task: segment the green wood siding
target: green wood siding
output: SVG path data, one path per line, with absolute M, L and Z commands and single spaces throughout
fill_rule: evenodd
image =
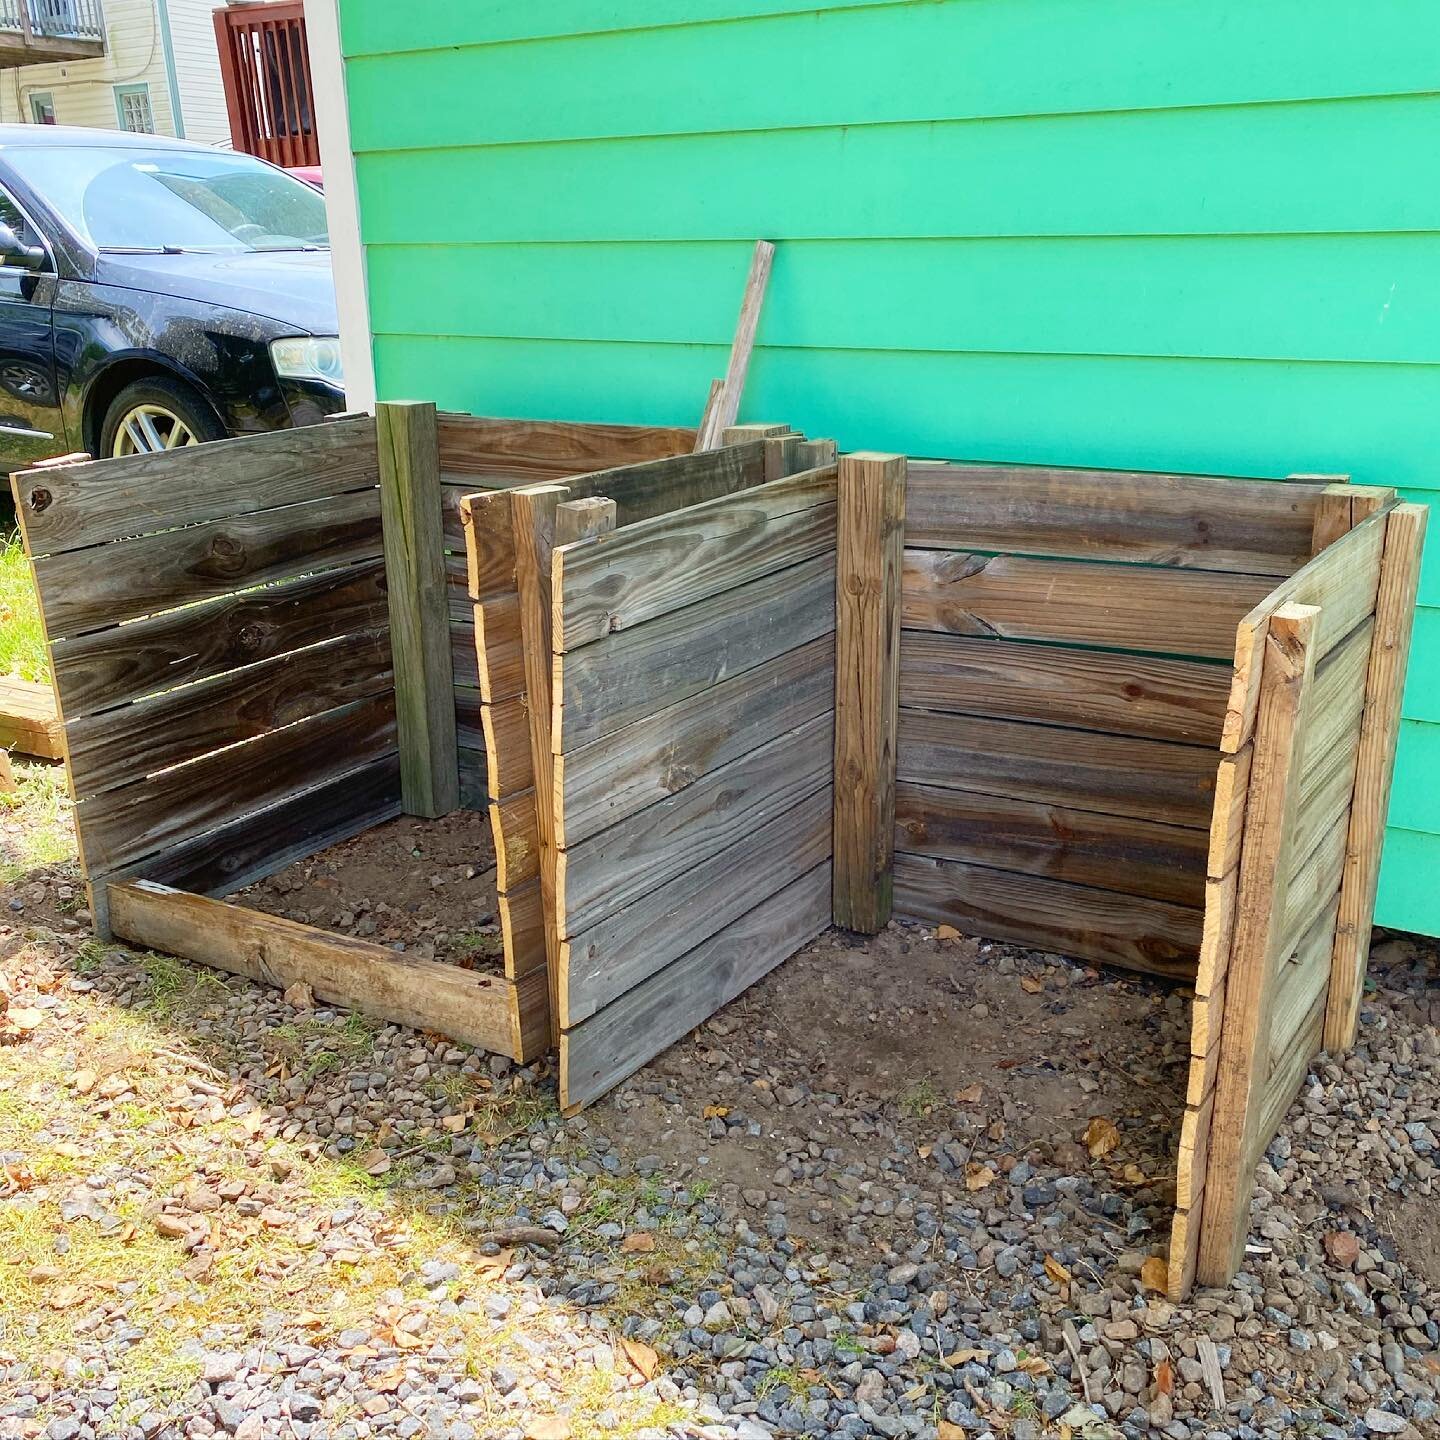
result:
M 1440 489 L 1440 8 L 1426 0 L 1378 0 L 1359 11 L 1347 0 L 1001 0 L 628 0 L 555 0 L 523 7 L 510 0 L 340 0 L 379 393 L 493 412 L 692 424 L 725 355 L 753 238 L 780 242 L 743 414 L 788 421 L 846 445 L 982 458 L 1266 474 L 1345 470 L 1428 503 Z M 1382 923 L 1440 934 L 1440 889 L 1424 878 L 1440 864 L 1440 540 L 1427 551 L 1380 912 Z

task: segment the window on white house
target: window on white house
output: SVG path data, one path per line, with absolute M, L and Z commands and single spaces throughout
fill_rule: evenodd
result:
M 148 84 L 114 86 L 119 125 L 122 130 L 139 133 L 154 133 L 155 129 Z
M 52 94 L 48 92 L 35 92 L 30 95 L 29 99 L 32 122 L 36 124 L 53 125 L 57 123 L 54 103 Z

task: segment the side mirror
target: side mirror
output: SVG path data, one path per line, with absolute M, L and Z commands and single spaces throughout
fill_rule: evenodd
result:
M 28 246 L 23 243 L 10 225 L 0 222 L 0 264 L 34 271 L 43 268 L 46 259 L 44 248 L 37 246 Z

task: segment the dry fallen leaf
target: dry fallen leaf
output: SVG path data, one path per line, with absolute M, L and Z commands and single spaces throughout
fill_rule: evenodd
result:
M 983 1092 L 981 1084 L 976 1082 L 965 1087 L 956 1093 L 954 1098 L 956 1104 L 975 1104 L 981 1100 Z
M 1127 1163 L 1123 1168 L 1122 1177 L 1126 1184 L 1138 1187 L 1148 1184 L 1148 1178 L 1140 1167 L 1132 1163 Z
M 936 934 L 936 938 L 942 940 L 955 940 L 960 938 L 960 932 L 954 927 L 948 924 L 942 924 L 937 927 Z
M 702 1118 L 707 1120 L 717 1118 L 724 1119 L 730 1112 L 730 1107 L 721 1105 L 706 1105 L 702 1111 Z
M 964 1347 L 944 1357 L 944 1362 L 947 1366 L 954 1367 L 968 1363 L 975 1360 L 986 1360 L 990 1359 L 989 1352 L 976 1348 Z
M 283 1000 L 294 1009 L 313 1009 L 315 1005 L 315 997 L 309 984 L 302 981 L 296 981 L 283 991 Z
M 368 1174 L 376 1176 L 386 1173 L 391 1167 L 391 1160 L 384 1150 L 377 1147 L 366 1152 L 358 1158 L 361 1166 Z
M 1140 1276 L 1142 1285 L 1148 1289 L 1164 1295 L 1168 1288 L 1168 1264 L 1164 1256 L 1152 1255 L 1142 1265 Z
M 563 1417 L 553 1416 L 551 1417 L 538 1417 L 528 1422 L 524 1433 L 527 1440 L 568 1440 L 572 1432 L 570 1422 Z
M 1020 983 L 1023 990 L 1031 994 L 1036 994 L 1041 992 L 1044 988 L 1043 982 L 1039 979 L 1031 976 L 1026 975 L 1021 977 Z
M 655 1350 L 642 1342 L 623 1337 L 621 1343 L 626 1357 L 640 1376 L 647 1381 L 654 1377 L 659 1363 L 659 1356 Z
M 1037 1376 L 1048 1373 L 1050 1369 L 1050 1364 L 1043 1356 L 1035 1355 L 1027 1355 L 1017 1362 L 1017 1369 L 1032 1376 Z
M 1168 1396 L 1173 1393 L 1174 1385 L 1173 1371 L 1169 1359 L 1163 1359 L 1157 1365 L 1155 1371 L 1155 1386 L 1156 1394 L 1160 1396 Z
M 654 1235 L 646 1232 L 633 1232 L 624 1237 L 621 1248 L 624 1253 L 651 1253 L 655 1247 Z
M 966 1164 L 965 1182 L 967 1190 L 973 1192 L 986 1188 L 996 1180 L 996 1172 L 988 1166 L 973 1161 Z
M 938 1440 L 965 1440 L 966 1433 L 961 1426 L 942 1419 L 938 1427 Z
M 1102 1158 L 1115 1150 L 1120 1141 L 1120 1133 L 1114 1124 L 1107 1117 L 1097 1116 L 1091 1118 L 1082 1138 L 1092 1159 Z
M 1046 1275 L 1058 1286 L 1070 1283 L 1073 1279 L 1072 1272 L 1052 1255 L 1046 1254 L 1044 1258 L 1043 1265 Z
M 1347 1268 L 1353 1266 L 1359 1256 L 1360 1248 L 1358 1238 L 1353 1232 L 1346 1230 L 1337 1230 L 1324 1233 L 1322 1244 L 1332 1263 Z
M 464 1130 L 468 1118 L 463 1114 L 444 1115 L 440 1121 L 441 1128 L 450 1133 L 458 1133 Z

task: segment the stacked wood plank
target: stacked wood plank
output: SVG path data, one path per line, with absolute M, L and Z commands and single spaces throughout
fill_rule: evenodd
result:
M 835 594 L 835 464 L 827 463 L 555 549 L 551 573 L 553 816 L 562 1103 L 570 1109 L 597 1098 L 830 924 Z M 772 446 L 772 468 L 834 453 L 787 442 Z
M 51 685 L 10 677 L 0 677 L 0 749 L 52 760 L 63 758 L 63 735 Z

